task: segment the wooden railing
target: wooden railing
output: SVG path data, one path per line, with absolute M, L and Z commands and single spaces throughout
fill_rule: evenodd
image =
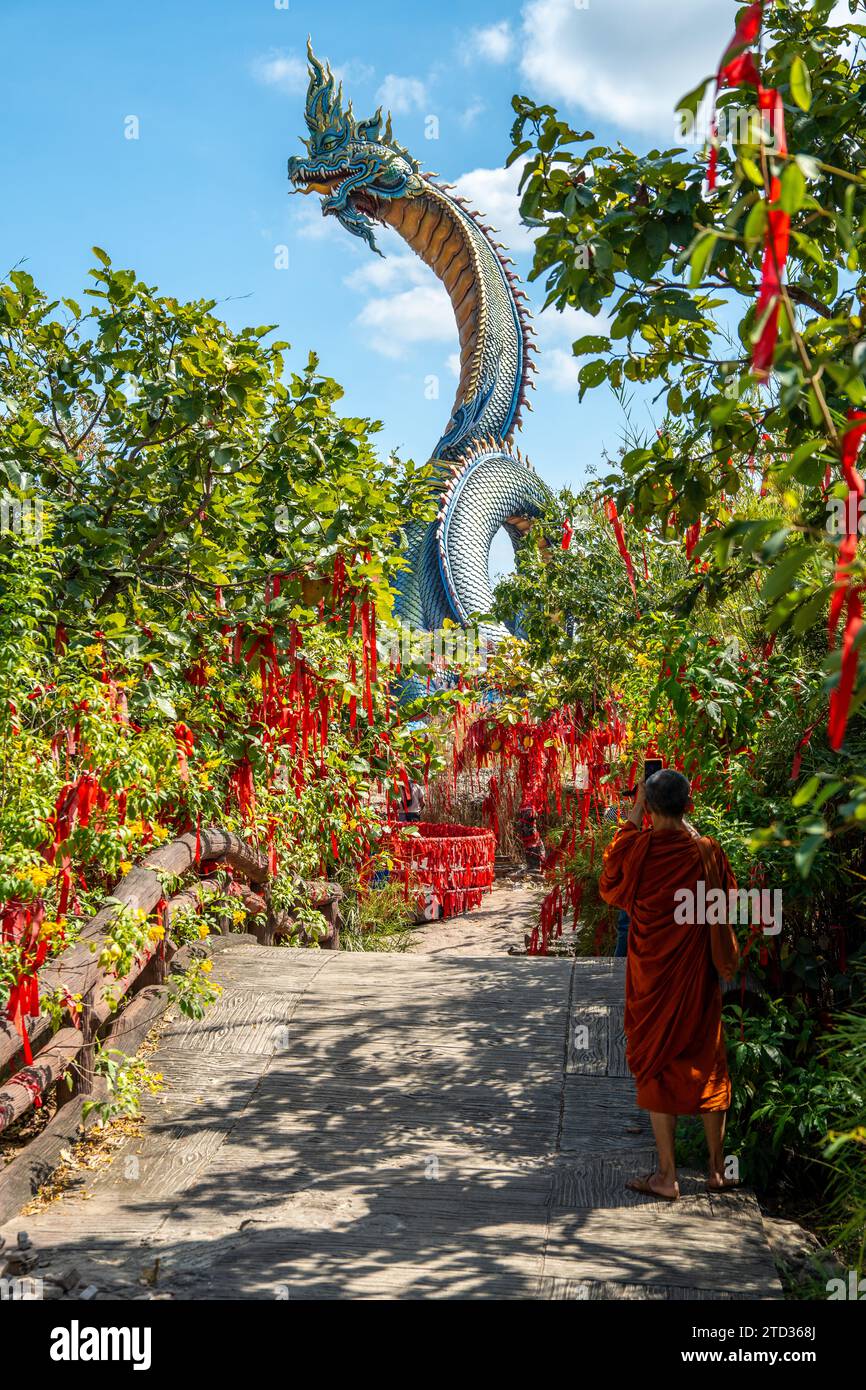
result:
M 25 1066 L 20 1032 L 9 1021 L 0 1021 L 0 1075 L 11 1073 L 0 1089 L 0 1133 L 18 1122 L 57 1088 L 58 1111 L 47 1127 L 0 1171 L 0 1223 L 17 1210 L 56 1165 L 59 1152 L 80 1130 L 85 1102 L 104 1098 L 106 1084 L 94 1071 L 97 1045 L 133 1054 L 169 1002 L 168 971 L 185 968 L 198 952 L 196 947 L 177 947 L 171 936 L 171 920 L 218 890 L 215 878 L 200 877 L 221 864 L 232 868 L 234 897 L 247 915 L 248 932 L 261 944 L 272 945 L 292 930 L 291 917 L 271 910 L 267 859 L 234 833 L 214 828 L 201 831 L 197 863 L 195 835 L 187 834 L 152 851 L 120 880 L 108 901 L 85 926 L 74 944 L 40 968 L 39 981 L 42 995 L 61 987 L 67 996 L 80 997 L 80 1007 L 53 1033 L 51 1020 L 45 1014 L 27 1022 L 33 1062 Z M 166 901 L 163 914 L 164 940 L 143 947 L 130 971 L 120 978 L 99 961 L 117 913 L 125 908 L 151 914 L 165 896 L 164 878 L 190 881 Z M 319 880 L 303 885 L 308 899 L 323 913 L 328 929 L 319 944 L 328 950 L 339 946 L 339 903 L 343 893 L 338 885 Z

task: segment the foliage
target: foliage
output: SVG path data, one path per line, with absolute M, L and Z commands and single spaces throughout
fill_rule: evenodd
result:
M 104 1077 L 108 1092 L 105 1100 L 85 1100 L 83 1107 L 83 1119 L 94 1112 L 101 1127 L 122 1116 L 134 1116 L 139 1113 L 142 1095 L 146 1092 L 157 1095 L 164 1083 L 161 1074 L 152 1072 L 145 1059 L 128 1056 L 118 1049 L 98 1047 L 94 1067 L 96 1075 Z
M 214 982 L 209 978 L 213 968 L 213 962 L 194 953 L 191 959 L 182 970 L 174 971 L 171 976 L 169 997 L 172 1004 L 176 1004 L 182 1014 L 197 1021 L 203 1017 L 207 1007 L 216 1002 L 222 993 L 222 986 Z
M 866 576 L 863 557 L 837 523 L 854 476 L 840 467 L 852 414 L 866 406 L 866 179 L 862 173 L 866 130 L 861 60 L 866 24 L 846 21 L 830 0 L 781 0 L 763 6 L 763 40 L 753 51 L 763 89 L 779 90 L 787 133 L 787 151 L 756 105 L 755 86 L 719 87 L 717 179 L 709 181 L 706 153 L 682 145 L 639 153 L 572 129 L 551 107 L 517 95 L 511 161 L 523 161 L 521 213 L 536 233 L 532 278 L 543 282 L 550 310 L 579 309 L 599 324 L 575 343 L 581 395 L 607 384 L 622 406 L 627 426 L 620 454 L 578 498 L 566 493 L 518 557 L 516 575 L 496 594 L 499 617 L 518 617 L 527 639 L 512 700 L 542 717 L 562 704 L 578 709 L 594 728 L 619 718 L 626 727 L 602 780 L 622 787 L 650 747 L 691 776 L 699 828 L 721 840 L 739 880 L 783 890 L 783 935 L 749 943 L 749 982 L 765 1001 L 729 1031 L 735 1102 L 731 1136 L 753 1181 L 831 1161 L 837 1230 L 862 1219 L 862 1073 L 843 1060 L 852 1029 L 863 1031 L 854 961 L 863 956 L 866 795 L 862 660 L 844 734 L 828 731 L 828 704 L 840 698 L 840 650 L 826 636 L 831 596 L 848 601 L 849 676 L 858 668 L 857 596 Z M 758 309 L 771 219 L 790 218 L 790 247 L 771 374 L 754 366 L 771 314 Z M 584 836 L 555 868 L 560 885 L 576 874 L 591 882 Z M 678 115 L 691 119 L 715 85 L 710 76 L 684 98 Z M 552 542 L 566 520 L 575 532 L 561 550 Z M 651 428 L 634 428 L 636 406 L 650 414 Z M 848 0 L 851 19 L 863 20 L 864 0 Z
M 351 879 L 357 864 L 375 852 L 380 808 L 373 791 L 393 790 L 404 766 L 415 776 L 437 754 L 423 728 L 408 729 L 394 710 L 383 670 L 373 671 L 372 623 L 389 619 L 400 558 L 401 528 L 429 512 L 428 470 L 376 456 L 370 422 L 337 414 L 341 391 L 310 356 L 304 372 L 288 372 L 281 344 L 265 326 L 234 331 L 216 317 L 212 300 L 185 304 L 159 294 L 96 248 L 88 311 L 71 299 L 51 303 L 22 269 L 0 287 L 0 485 L 6 522 L 0 556 L 0 902 L 45 911 L 51 954 L 64 949 L 122 875 L 149 849 L 185 830 L 215 823 L 240 832 L 270 851 L 275 902 L 295 896 L 299 878 L 330 874 Z M 111 924 L 100 962 L 121 976 L 162 930 L 162 921 L 121 910 Z M 0 997 L 26 967 L 14 941 L 3 941 Z
M 344 949 L 368 951 L 392 951 L 401 952 L 407 949 L 414 920 L 414 898 L 412 892 L 407 895 L 402 879 L 385 881 L 367 887 L 359 886 L 358 891 L 343 903 L 343 924 L 341 928 L 341 945 Z

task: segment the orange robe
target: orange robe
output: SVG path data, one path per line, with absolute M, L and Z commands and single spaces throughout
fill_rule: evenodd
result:
M 675 892 L 686 887 L 694 891 L 705 875 L 698 845 L 686 829 L 640 831 L 627 821 L 606 851 L 599 886 L 602 899 L 628 912 L 631 920 L 626 975 L 625 1029 L 628 1064 L 637 1084 L 637 1105 L 651 1111 L 679 1115 L 728 1110 L 730 1103 L 730 1086 L 721 1016 L 721 990 L 712 959 L 710 926 L 675 922 Z M 712 841 L 717 886 L 729 890 L 737 885 L 723 850 Z

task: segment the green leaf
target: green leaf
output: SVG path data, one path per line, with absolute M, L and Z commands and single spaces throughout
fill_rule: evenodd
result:
M 807 780 L 797 791 L 792 798 L 792 804 L 796 807 L 802 807 L 811 801 L 820 784 L 820 778 L 816 775 L 812 775 Z
M 107 253 L 101 248 L 97 246 L 93 246 L 91 249 L 93 253 L 102 264 L 107 267 L 111 265 L 111 260 Z
M 748 156 L 741 154 L 739 158 L 739 162 L 747 177 L 756 185 L 760 187 L 764 187 L 765 182 L 763 174 L 759 166 Z
M 177 720 L 177 712 L 175 707 L 171 700 L 165 695 L 161 694 L 157 694 L 152 697 L 152 702 L 155 707 L 168 718 L 172 720 Z
M 766 577 L 761 588 L 761 596 L 765 601 L 769 602 L 788 590 L 794 577 L 810 557 L 811 549 L 804 544 L 786 551 L 780 558 Z
M 605 361 L 596 360 L 586 364 L 581 368 L 578 379 L 580 386 L 579 397 L 582 401 L 584 395 L 587 390 L 595 387 L 605 380 L 607 373 Z
M 792 98 L 802 110 L 809 111 L 812 93 L 810 73 L 808 68 L 800 55 L 796 55 L 792 61 L 790 73 L 790 86 Z
M 607 336 L 595 335 L 586 335 L 572 343 L 572 350 L 575 356 L 608 351 L 610 347 L 610 340 Z
M 790 163 L 782 175 L 779 201 L 784 211 L 791 215 L 795 214 L 801 207 L 805 198 L 807 190 L 805 178 L 797 163 Z
M 690 257 L 690 285 L 693 289 L 700 283 L 709 265 L 717 240 L 715 233 L 709 232 L 699 238 Z
M 767 224 L 767 206 L 765 201 L 762 197 L 754 203 L 746 220 L 743 235 L 748 247 L 763 240 Z

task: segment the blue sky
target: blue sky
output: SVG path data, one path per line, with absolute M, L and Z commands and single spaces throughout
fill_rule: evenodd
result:
M 423 164 L 454 184 L 499 227 L 522 273 L 528 269 L 530 240 L 516 217 L 515 173 L 503 171 L 515 90 L 552 102 L 573 122 L 636 148 L 674 144 L 674 100 L 714 68 L 731 30 L 735 5 L 726 0 L 550 0 L 356 4 L 345 0 L 151 0 L 138 4 L 107 0 L 0 0 L 3 217 L 0 227 L 0 271 L 22 261 L 50 295 L 81 294 L 94 242 L 167 294 L 219 299 L 219 312 L 233 324 L 274 322 L 301 360 L 311 347 L 346 389 L 345 411 L 383 420 L 382 446 L 425 460 L 451 411 L 457 339 L 443 289 L 390 230 L 381 235 L 383 262 L 320 213 L 318 198 L 287 197 L 286 157 L 301 150 L 306 34 L 341 73 L 357 114 L 369 114 L 382 99 L 393 111 L 395 134 Z M 548 312 L 537 323 L 541 344 L 540 379 L 521 439 L 541 476 L 554 486 L 579 484 L 605 448 L 615 452 L 625 425 L 619 405 L 603 390 L 578 403 L 570 342 L 592 325 Z M 440 399 L 428 399 L 428 377 L 440 378 Z M 288 247 L 288 269 L 276 268 L 282 246 Z M 424 138 L 434 116 L 439 139 Z M 652 424 L 643 405 L 636 423 Z

